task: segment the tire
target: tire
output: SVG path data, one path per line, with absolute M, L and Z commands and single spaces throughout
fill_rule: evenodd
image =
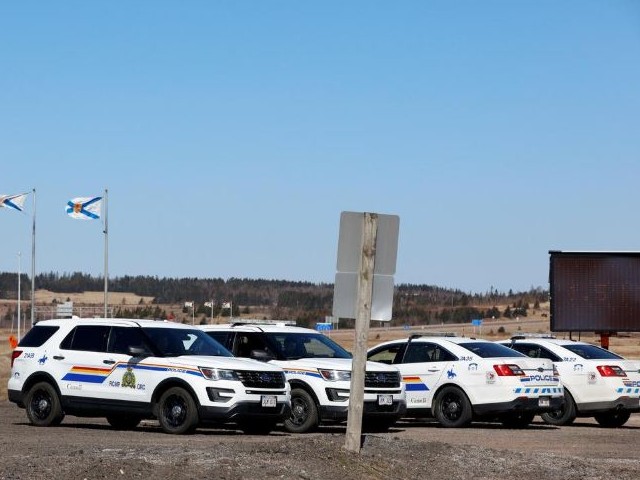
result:
M 533 420 L 536 414 L 529 412 L 514 412 L 502 416 L 501 421 L 503 425 L 508 428 L 526 428 Z
M 626 423 L 629 419 L 631 414 L 629 411 L 618 410 L 595 414 L 594 417 L 597 422 L 600 426 L 608 428 L 615 428 L 620 427 Z
M 557 426 L 567 426 L 572 424 L 575 420 L 577 415 L 577 411 L 574 399 L 569 392 L 565 389 L 565 400 L 563 405 L 560 409 L 548 412 L 542 413 L 541 417 L 545 423 Z
M 107 421 L 114 429 L 119 430 L 130 430 L 136 427 L 140 422 L 141 418 L 137 416 L 124 414 L 117 414 L 113 415 L 106 416 Z
M 308 392 L 300 388 L 294 388 L 291 393 L 291 414 L 289 418 L 285 420 L 284 425 L 287 431 L 293 433 L 303 433 L 312 431 L 316 429 L 319 423 L 318 409 L 314 399 Z
M 448 428 L 454 428 L 463 427 L 469 424 L 472 419 L 472 409 L 471 404 L 467 396 L 460 388 L 452 386 L 446 386 L 436 396 L 433 406 L 433 412 L 434 416 L 441 425 Z
M 252 421 L 240 422 L 239 425 L 240 429 L 246 434 L 263 435 L 267 435 L 276 428 L 277 422 L 271 421 L 256 420 Z
M 162 394 L 158 403 L 157 414 L 160 425 L 164 432 L 171 434 L 184 434 L 193 432 L 199 423 L 199 420 L 196 403 L 190 393 L 181 387 L 172 387 Z
M 26 412 L 29 420 L 32 425 L 42 427 L 59 425 L 64 417 L 59 396 L 55 388 L 49 382 L 39 382 L 32 386 L 25 398 L 25 402 Z

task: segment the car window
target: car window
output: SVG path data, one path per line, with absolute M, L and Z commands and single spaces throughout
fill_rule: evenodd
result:
M 351 358 L 351 354 L 331 339 L 321 334 L 310 333 L 288 332 L 281 333 L 270 333 L 266 335 L 268 345 L 276 355 L 274 356 L 281 360 L 290 360 L 304 358 Z
M 449 352 L 437 344 L 426 342 L 410 342 L 407 347 L 402 363 L 411 363 L 434 362 L 458 360 L 457 358 Z
M 161 356 L 166 356 L 171 357 L 175 356 L 194 355 L 221 356 L 229 357 L 233 355 L 219 343 L 203 331 L 196 329 L 149 327 L 141 328 Z
M 238 332 L 236 335 L 235 344 L 233 350 L 237 356 L 241 357 L 250 358 L 251 356 L 251 352 L 255 350 L 261 350 L 275 358 L 275 353 L 269 348 L 263 335 L 261 334 L 250 332 Z
M 110 326 L 106 325 L 79 325 L 74 328 L 61 343 L 60 348 L 68 350 L 95 352 L 106 352 Z
M 147 354 L 151 354 L 152 350 L 149 345 L 141 329 L 137 327 L 112 327 L 109 339 L 107 352 L 114 353 L 131 355 L 130 348 L 131 347 L 143 349 Z
M 59 330 L 59 326 L 41 326 L 35 325 L 32 329 L 28 331 L 22 339 L 19 344 L 20 347 L 39 347 L 43 345 L 55 332 Z
M 230 345 L 230 338 L 233 334 L 229 332 L 219 331 L 207 331 L 206 333 L 215 340 L 228 349 Z
M 519 352 L 529 357 L 534 358 L 539 358 L 548 359 L 554 361 L 561 361 L 561 358 L 556 355 L 543 346 L 535 344 L 521 343 L 516 343 L 509 346 Z
M 368 356 L 368 360 L 388 364 L 394 364 L 395 362 L 400 360 L 399 354 L 404 349 L 404 343 L 396 344 L 379 348 L 372 351 Z
M 466 349 L 482 358 L 518 357 L 524 356 L 523 354 L 510 348 L 500 344 L 488 342 L 463 342 L 458 344 L 459 346 Z
M 612 352 L 599 347 L 593 345 L 583 344 L 568 344 L 563 346 L 564 348 L 581 357 L 585 359 L 622 359 L 624 358 Z

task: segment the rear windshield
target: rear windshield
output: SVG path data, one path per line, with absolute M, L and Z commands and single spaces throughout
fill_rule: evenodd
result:
M 35 325 L 32 329 L 28 331 L 19 344 L 20 347 L 39 347 L 43 345 L 59 328 L 59 326 L 41 326 Z
M 524 357 L 524 355 L 503 345 L 489 342 L 470 342 L 466 343 L 459 343 L 458 345 L 468 350 L 482 358 L 520 357 Z
M 622 357 L 602 348 L 593 345 L 575 344 L 569 345 L 563 345 L 563 347 L 575 354 L 585 359 L 622 359 Z

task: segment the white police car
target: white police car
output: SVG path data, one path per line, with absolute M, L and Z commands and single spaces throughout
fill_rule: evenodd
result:
M 407 339 L 388 341 L 369 349 L 368 360 L 386 363 L 398 367 L 406 384 L 407 406 L 407 417 L 434 416 L 444 427 L 463 427 L 474 419 L 498 419 L 505 425 L 513 427 L 523 427 L 529 424 L 536 414 L 560 408 L 563 401 L 563 390 L 551 360 L 531 359 L 508 348 L 492 342 L 461 337 L 413 335 Z
M 583 417 L 593 416 L 600 425 L 607 427 L 619 427 L 626 423 L 632 412 L 640 412 L 640 362 L 628 360 L 612 352 L 597 346 L 583 342 L 550 338 L 515 336 L 511 341 L 499 342 L 530 357 L 548 359 L 553 361 L 560 375 L 565 391 L 565 403 L 562 408 L 541 415 L 544 421 L 554 425 L 570 425 L 578 416 Z
M 30 330 L 12 353 L 10 378 L 8 384 L 8 399 L 24 408 L 31 423 L 37 426 L 59 425 L 65 414 L 90 417 L 106 417 L 109 423 L 116 428 L 133 428 L 143 419 L 157 418 L 164 432 L 178 434 L 190 432 L 201 424 L 235 422 L 246 431 L 266 433 L 290 414 L 290 389 L 281 368 L 250 360 L 233 358 L 229 352 L 198 329 L 175 323 L 145 320 L 97 319 L 74 319 L 40 321 Z
M 351 354 L 330 338 L 314 330 L 294 326 L 258 324 L 249 325 L 244 324 L 201 326 L 207 333 L 238 356 L 260 359 L 283 368 L 291 387 L 291 416 L 284 423 L 286 429 L 291 432 L 299 433 L 311 431 L 322 423 L 347 420 L 347 416 L 352 363 Z M 365 380 L 363 421 L 364 427 L 383 430 L 393 425 L 406 409 L 404 386 L 397 368 L 386 365 L 367 362 Z

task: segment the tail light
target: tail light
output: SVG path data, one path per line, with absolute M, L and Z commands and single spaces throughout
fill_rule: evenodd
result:
M 22 350 L 14 350 L 12 351 L 11 360 L 11 368 L 13 368 L 14 360 L 19 357 L 22 353 Z
M 513 364 L 500 364 L 498 365 L 493 365 L 494 369 L 499 376 L 524 376 L 525 374 L 523 370 L 517 365 Z
M 601 376 L 606 377 L 625 377 L 626 375 L 623 369 L 618 366 L 601 365 L 596 367 Z

